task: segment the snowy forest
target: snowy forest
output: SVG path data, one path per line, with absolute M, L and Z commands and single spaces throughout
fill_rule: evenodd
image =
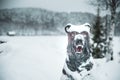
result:
M 22 9 L 6 9 L 0 10 L 0 26 L 1 24 L 0 31 L 1 29 L 0 34 L 2 35 L 6 35 L 7 32 L 11 31 L 15 31 L 16 33 L 16 35 L 42 35 L 40 34 L 45 35 L 57 34 L 61 35 L 59 34 L 64 34 L 64 29 L 63 29 L 67 23 L 71 23 L 75 24 L 88 22 L 92 23 L 90 22 L 94 19 L 94 15 L 89 13 L 73 12 L 69 13 L 63 12 L 55 12 L 43 9 L 29 8 L 24 8 Z
M 95 17 L 97 16 L 91 13 L 74 12 L 66 13 L 68 12 L 58 12 L 50 11 L 45 9 L 37 8 L 15 8 L 13 9 L 1 9 L 0 12 L 0 35 L 8 35 L 8 33 L 14 31 L 15 33 L 15 35 L 25 36 L 38 35 L 59 35 L 64 34 L 64 29 L 65 25 L 69 23 L 74 24 L 82 24 L 87 22 L 91 24 L 93 24 L 95 21 Z M 120 12 L 118 12 L 117 15 L 118 15 L 116 21 L 117 24 L 115 30 L 115 35 L 118 36 L 120 35 L 120 31 L 119 33 L 120 27 L 119 28 L 120 22 Z M 106 17 L 104 15 L 102 18 L 103 23 L 104 22 L 105 22 Z M 107 16 L 109 17 L 108 19 L 109 21 L 110 15 Z

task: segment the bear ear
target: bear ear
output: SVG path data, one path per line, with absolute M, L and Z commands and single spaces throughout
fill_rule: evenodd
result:
M 83 24 L 88 27 L 89 27 L 89 28 L 91 32 L 91 25 L 88 23 Z
M 84 25 L 89 27 L 90 29 L 91 27 L 91 25 L 89 23 L 85 23 Z
M 71 24 L 67 24 L 65 27 L 65 32 L 68 33 L 70 32 L 68 30 L 71 26 Z

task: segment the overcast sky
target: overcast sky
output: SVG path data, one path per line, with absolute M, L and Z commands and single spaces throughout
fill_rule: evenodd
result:
M 82 12 L 87 12 L 96 13 L 96 9 L 94 8 L 92 7 L 94 6 L 89 5 L 88 1 L 90 0 L 0 0 L 0 8 L 16 8 L 27 7 L 42 8 L 54 11 L 65 12 L 77 11 L 77 12 L 81 11 Z

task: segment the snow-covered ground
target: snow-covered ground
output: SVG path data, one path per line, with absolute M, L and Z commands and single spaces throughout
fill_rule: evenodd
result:
M 14 37 L 0 37 L 0 40 L 4 40 L 8 42 L 6 43 L 0 44 L 0 53 L 2 50 L 2 53 L 0 55 L 0 80 L 59 80 L 62 73 L 62 71 L 61 73 L 65 61 L 66 55 L 67 37 L 65 36 L 50 36 L 26 37 L 16 37 L 12 36 Z M 99 59 L 95 60 L 96 66 L 92 73 L 94 77 L 94 80 L 120 80 L 120 55 L 119 57 L 117 53 L 120 52 L 120 38 L 116 37 L 115 38 L 114 43 L 115 61 L 107 62 L 107 64 L 105 59 Z

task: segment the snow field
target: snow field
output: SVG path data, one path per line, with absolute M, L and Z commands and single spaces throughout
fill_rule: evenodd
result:
M 62 72 L 62 70 L 65 60 L 66 56 L 67 38 L 66 36 L 46 36 L 20 37 L 6 37 L 2 36 L 4 37 L 0 37 L 0 40 L 4 40 L 8 42 L 0 45 L 0 51 L 2 51 L 2 53 L 0 55 L 0 80 L 59 80 L 61 76 Z M 120 52 L 120 47 L 119 49 L 120 42 L 120 38 L 116 37 L 115 36 L 114 43 L 113 41 L 114 45 L 113 47 L 115 54 L 114 53 L 115 60 L 106 63 L 106 59 L 95 59 L 96 67 L 92 72 L 91 74 L 94 76 L 94 80 L 120 80 L 120 65 L 119 60 L 120 62 L 120 56 L 118 56 L 118 52 Z M 89 80 L 89 78 L 86 79 Z

